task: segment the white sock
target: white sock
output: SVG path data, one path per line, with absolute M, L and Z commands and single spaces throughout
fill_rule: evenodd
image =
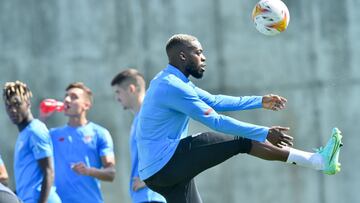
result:
M 304 167 L 311 168 L 317 170 L 323 170 L 324 168 L 324 163 L 323 159 L 321 155 L 317 153 L 312 153 L 299 150 L 293 148 L 289 148 L 290 153 L 286 162 L 289 163 L 299 165 Z

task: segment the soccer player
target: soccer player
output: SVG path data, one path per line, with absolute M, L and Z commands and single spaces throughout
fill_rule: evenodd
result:
M 92 102 L 92 91 L 82 83 L 76 82 L 70 84 L 66 89 L 64 101 L 64 113 L 68 118 L 68 122 L 65 126 L 52 129 L 49 130 L 54 147 L 55 167 L 56 174 L 55 183 L 60 197 L 64 203 L 102 203 L 103 199 L 100 188 L 100 180 L 105 181 L 113 181 L 115 177 L 115 162 L 113 148 L 113 142 L 110 133 L 104 128 L 92 122 L 87 119 L 87 111 L 91 108 Z M 46 117 L 50 115 L 42 115 Z
M 8 185 L 8 174 L 4 163 L 0 154 L 0 203 L 20 203 L 20 202 L 16 195 L 7 187 Z
M 61 201 L 56 193 L 55 188 L 53 185 L 54 176 L 53 163 L 53 148 L 47 127 L 42 122 L 37 119 L 34 119 L 30 109 L 31 104 L 30 99 L 33 95 L 27 85 L 19 81 L 6 83 L 3 90 L 3 98 L 5 105 L 6 111 L 11 121 L 17 126 L 19 133 L 15 146 L 14 161 L 14 171 L 17 195 L 25 203 L 60 203 Z
M 110 85 L 115 88 L 114 89 L 118 102 L 122 105 L 125 110 L 130 110 L 135 116 L 131 128 L 129 143 L 131 159 L 131 172 L 129 190 L 131 198 L 133 203 L 162 202 L 166 202 L 165 198 L 159 194 L 149 189 L 145 184 L 139 177 L 138 168 L 138 157 L 137 142 L 135 137 L 136 133 L 136 129 L 139 111 L 145 95 L 145 90 L 146 86 L 145 81 L 143 77 L 137 70 L 133 69 L 128 69 L 121 72 L 114 77 Z
M 341 135 L 339 130 L 335 128 L 327 145 L 316 153 L 305 152 L 291 148 L 293 138 L 286 134 L 289 128 L 281 127 L 265 127 L 239 121 L 230 117 L 216 113 L 219 111 L 229 111 L 262 108 L 274 110 L 280 110 L 285 107 L 286 99 L 276 95 L 234 97 L 222 95 L 213 95 L 197 87 L 189 80 L 190 76 L 200 79 L 206 70 L 205 58 L 201 44 L 196 37 L 184 34 L 178 34 L 171 37 L 168 41 L 166 47 L 169 63 L 166 68 L 155 76 L 148 89 L 138 116 L 137 137 L 139 156 L 139 175 L 149 188 L 161 194 L 171 203 L 177 202 L 181 203 L 188 202 L 195 203 L 202 202 L 194 181 L 195 176 L 205 170 L 221 163 L 233 156 L 240 153 L 246 153 L 267 160 L 274 160 L 291 163 L 322 171 L 327 174 L 335 174 L 341 169 L 338 160 L 339 151 L 341 144 Z M 208 132 L 187 136 L 189 118 L 196 120 L 217 131 L 228 135 L 212 132 Z
M 14 193 L 7 187 L 1 183 L 0 184 L 0 203 L 20 203 L 20 201 Z
M 4 163 L 1 157 L 1 154 L 0 157 L 0 183 L 1 183 L 6 186 L 8 185 L 8 174 Z

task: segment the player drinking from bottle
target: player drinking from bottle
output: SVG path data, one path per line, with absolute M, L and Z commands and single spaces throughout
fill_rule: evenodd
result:
M 113 142 L 109 132 L 104 128 L 92 122 L 87 119 L 87 113 L 90 109 L 92 105 L 92 91 L 81 82 L 70 83 L 66 89 L 64 100 L 64 113 L 68 118 L 67 125 L 49 130 L 54 145 L 55 167 L 57 175 L 55 182 L 60 197 L 64 203 L 102 203 L 103 199 L 100 188 L 100 180 L 105 181 L 113 181 L 115 177 L 115 161 L 113 149 Z M 43 116 L 48 116 L 51 114 L 46 114 Z

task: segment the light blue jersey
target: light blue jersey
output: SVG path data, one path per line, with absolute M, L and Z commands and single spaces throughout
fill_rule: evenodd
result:
M 43 178 L 43 174 L 39 165 L 38 160 L 48 157 L 53 158 L 53 148 L 52 144 L 47 127 L 40 121 L 35 119 L 29 123 L 27 127 L 20 132 L 16 142 L 15 148 L 14 159 L 14 170 L 17 194 L 20 199 L 25 203 L 37 203 L 40 195 Z M 57 203 L 61 202 L 57 194 L 56 195 L 55 187 L 53 186 L 49 195 L 48 202 L 51 203 Z
M 79 127 L 72 127 L 67 125 L 59 128 L 51 129 L 50 132 L 54 147 L 55 167 L 56 172 L 55 183 L 57 187 L 57 192 L 64 203 L 99 203 L 103 202 L 103 199 L 100 188 L 101 188 L 99 180 L 95 178 L 78 174 L 72 170 L 72 165 L 81 161 L 89 167 L 102 168 L 102 164 L 101 157 L 110 155 L 113 156 L 113 142 L 109 132 L 104 128 L 96 124 L 89 122 L 87 125 Z
M 133 203 L 138 203 L 155 201 L 158 202 L 166 202 L 165 198 L 159 194 L 151 190 L 147 187 L 145 187 L 137 191 L 132 190 L 133 181 L 134 177 L 139 177 L 138 168 L 138 153 L 136 139 L 136 129 L 138 118 L 138 116 L 136 115 L 132 124 L 129 143 L 131 159 L 131 172 L 129 190 L 131 198 Z
M 165 69 L 158 74 L 151 82 L 143 102 L 139 115 L 137 134 L 139 157 L 139 172 L 141 179 L 145 180 L 161 169 L 170 159 L 174 153 L 180 140 L 188 135 L 188 127 L 189 117 L 204 124 L 209 127 L 217 131 L 227 134 L 243 137 L 262 142 L 266 139 L 269 128 L 242 122 L 227 116 L 218 114 L 216 111 L 229 111 L 250 109 L 262 107 L 262 96 L 233 97 L 222 95 L 212 95 L 205 91 L 197 87 L 181 72 L 175 67 L 168 65 Z
M 0 166 L 3 165 L 4 165 L 4 163 L 0 154 Z

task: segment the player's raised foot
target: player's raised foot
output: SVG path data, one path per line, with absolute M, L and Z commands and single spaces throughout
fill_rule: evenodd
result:
M 338 160 L 340 151 L 340 147 L 343 145 L 341 141 L 342 137 L 341 132 L 338 128 L 333 128 L 331 137 L 325 147 L 322 147 L 316 151 L 323 157 L 324 162 L 324 166 L 323 173 L 330 175 L 334 175 L 340 171 L 340 167 L 341 165 Z

